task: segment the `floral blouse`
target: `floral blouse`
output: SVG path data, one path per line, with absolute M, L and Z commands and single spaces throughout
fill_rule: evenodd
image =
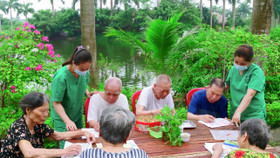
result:
M 250 149 L 237 149 L 232 151 L 225 157 L 228 158 L 279 158 L 278 156 L 272 153 L 262 153 L 256 152 Z
M 5 138 L 1 148 L 0 157 L 11 158 L 9 157 L 13 158 L 16 157 L 23 158 L 24 156 L 21 151 L 18 144 L 21 140 L 26 140 L 30 142 L 34 148 L 43 148 L 43 139 L 53 134 L 54 130 L 45 124 L 38 125 L 34 126 L 34 132 L 35 132 L 32 136 L 28 128 L 24 118 L 23 114 L 19 119 L 14 122 L 10 127 Z

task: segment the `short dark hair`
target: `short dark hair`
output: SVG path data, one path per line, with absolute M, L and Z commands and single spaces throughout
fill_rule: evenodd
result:
M 236 49 L 236 50 L 234 54 L 234 57 L 239 56 L 237 57 L 242 57 L 248 62 L 250 62 L 252 59 L 254 55 L 254 53 L 252 47 L 248 45 L 242 45 L 240 46 Z
M 124 143 L 128 136 L 135 122 L 135 115 L 130 111 L 121 107 L 117 106 L 113 106 L 106 108 L 102 113 L 100 120 L 100 133 L 104 140 L 105 140 L 110 143 L 115 144 Z
M 218 78 L 215 78 L 211 79 L 209 86 L 210 87 L 212 87 L 213 83 L 214 84 L 219 87 L 225 89 L 225 84 L 222 79 Z
M 62 64 L 62 66 L 69 65 L 67 64 L 72 64 L 73 60 L 74 62 L 75 63 L 73 64 L 78 65 L 82 63 L 88 62 L 92 62 L 92 57 L 90 53 L 87 49 L 81 48 L 83 49 L 78 50 L 78 47 L 76 47 L 71 57 Z
M 249 119 L 243 122 L 240 126 L 240 134 L 244 136 L 245 132 L 247 133 L 249 142 L 250 145 L 254 145 L 264 150 L 269 142 L 271 136 L 270 133 L 269 128 L 264 120 L 257 118 L 253 118 L 255 119 Z
M 26 108 L 28 107 L 32 110 L 33 110 L 38 107 L 42 106 L 45 102 L 49 102 L 49 98 L 44 94 L 40 92 L 31 92 L 27 94 L 21 99 L 20 104 L 20 106 L 24 114 L 26 114 Z

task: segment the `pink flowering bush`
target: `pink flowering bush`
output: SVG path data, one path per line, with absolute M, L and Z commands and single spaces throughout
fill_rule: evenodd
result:
M 9 36 L 1 36 L 0 39 L 1 46 L 0 47 L 0 74 L 1 82 L 0 80 L 1 92 L 0 97 L 4 99 L 0 103 L 0 107 L 17 106 L 18 109 L 18 103 L 21 98 L 26 94 L 31 91 L 42 91 L 40 87 L 45 87 L 46 89 L 45 93 L 50 93 L 50 84 L 52 80 L 52 74 L 54 74 L 57 69 L 61 67 L 62 60 L 60 54 L 56 54 L 55 50 L 52 44 L 48 43 L 49 41 L 48 37 L 41 35 L 40 31 L 35 29 L 37 28 L 33 24 L 26 23 L 20 28 L 16 28 L 13 35 Z

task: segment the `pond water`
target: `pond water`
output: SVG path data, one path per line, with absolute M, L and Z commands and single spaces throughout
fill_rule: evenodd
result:
M 110 63 L 109 67 L 106 72 L 107 76 L 115 76 L 119 77 L 122 81 L 124 87 L 132 87 L 136 86 L 140 88 L 146 87 L 152 84 L 155 76 L 151 73 L 145 72 L 144 68 L 145 64 L 142 59 L 138 56 L 133 54 L 130 47 L 124 43 L 117 41 L 114 39 L 110 39 L 101 35 L 97 35 L 97 52 L 98 60 L 101 60 L 100 54 L 102 54 L 104 58 L 108 58 L 107 59 Z M 50 39 L 50 43 L 52 43 L 54 47 L 56 53 L 59 53 L 65 60 L 69 58 L 72 54 L 77 45 L 78 46 L 81 45 L 81 38 L 78 37 L 77 39 Z M 104 70 L 102 67 L 102 71 L 99 67 L 99 76 L 101 80 L 104 75 Z M 112 74 L 111 68 L 112 69 L 114 68 L 117 67 L 117 70 Z

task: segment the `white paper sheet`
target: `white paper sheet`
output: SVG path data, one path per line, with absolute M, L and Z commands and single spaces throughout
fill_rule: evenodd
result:
M 223 147 L 223 152 L 220 158 L 224 158 L 227 154 L 228 155 L 229 152 L 235 149 L 236 149 L 238 148 L 234 147 L 222 144 L 224 145 L 222 145 Z M 213 153 L 213 148 L 212 150 L 213 146 L 217 143 L 205 143 L 204 147 L 209 151 L 211 152 L 212 155 Z
M 64 149 L 74 144 L 78 144 L 82 146 L 82 152 L 81 153 L 87 149 L 90 148 L 92 148 L 92 144 L 84 143 L 71 143 L 67 141 L 65 141 Z M 79 155 L 71 156 L 63 156 L 60 158 L 79 158 L 80 157 L 80 153 Z
M 223 118 L 217 118 L 213 121 L 215 122 L 207 123 L 203 121 L 198 121 L 198 122 L 203 124 L 207 126 L 208 127 L 213 128 L 225 126 L 232 125 L 230 124 L 232 123 L 227 120 Z
M 85 130 L 93 134 L 94 136 L 95 134 L 95 138 L 99 138 L 99 132 L 96 132 L 94 128 L 82 128 L 82 130 Z M 84 136 L 81 137 L 84 139 L 86 139 L 86 137 Z
M 215 140 L 237 140 L 238 134 L 238 130 L 210 130 L 210 132 Z

